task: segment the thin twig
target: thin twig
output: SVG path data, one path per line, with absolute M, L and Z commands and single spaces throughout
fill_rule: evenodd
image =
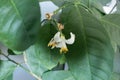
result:
M 27 62 L 26 53 L 24 51 L 23 54 L 25 63 L 29 69 L 31 74 L 38 80 L 41 80 L 43 78 L 39 77 L 33 73 L 30 67 Z
M 29 73 L 37 79 L 40 80 L 42 79 L 39 79 L 38 76 L 37 78 L 35 74 L 34 74 L 29 70 L 20 64 L 10 58 L 8 58 L 10 57 L 6 55 L 0 51 L 0 54 L 4 56 L 4 57 L 8 59 L 8 61 L 10 61 L 19 66 L 27 72 Z

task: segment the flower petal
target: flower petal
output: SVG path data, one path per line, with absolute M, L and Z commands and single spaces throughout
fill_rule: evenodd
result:
M 63 41 L 59 42 L 56 46 L 56 48 L 67 47 L 65 42 Z
M 60 33 L 61 32 L 57 32 L 54 37 L 54 41 L 57 42 L 61 42 Z
M 71 32 L 70 31 L 71 38 L 64 41 L 68 44 L 73 44 L 75 40 L 75 34 L 74 34 Z

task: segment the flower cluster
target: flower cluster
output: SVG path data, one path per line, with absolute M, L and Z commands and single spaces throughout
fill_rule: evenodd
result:
M 64 30 L 64 25 L 60 23 L 57 23 L 57 25 L 58 31 L 50 41 L 48 44 L 49 47 L 51 47 L 51 49 L 58 48 L 60 48 L 60 53 L 64 53 L 68 52 L 68 49 L 66 44 L 73 44 L 75 41 L 75 33 L 74 35 L 71 31 L 70 34 L 71 37 L 68 39 L 67 40 L 62 32 L 63 28 Z M 47 13 L 46 15 L 46 19 L 50 20 L 53 14 L 51 14 Z

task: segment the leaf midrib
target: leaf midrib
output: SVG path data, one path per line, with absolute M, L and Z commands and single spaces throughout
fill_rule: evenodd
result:
M 18 15 L 21 20 L 21 21 L 24 25 L 25 27 L 25 23 L 21 15 L 19 10 L 18 10 L 16 5 L 14 1 L 15 0 L 10 0 L 10 2 L 15 10 L 17 15 Z
M 13 6 L 13 7 L 18 15 L 19 15 L 20 18 L 21 16 L 18 10 L 14 1 L 12 0 L 10 0 L 10 1 Z
M 78 4 L 76 7 L 79 14 L 81 21 L 81 23 L 82 27 L 81 25 L 83 36 L 85 43 L 84 42 L 85 48 L 87 50 L 85 50 L 87 54 L 88 64 L 90 72 L 92 75 L 90 64 L 90 60 L 88 54 L 89 56 L 89 52 L 87 48 L 87 41 L 86 36 L 85 29 L 82 17 L 78 7 Z M 92 80 L 92 76 L 91 74 L 91 78 Z

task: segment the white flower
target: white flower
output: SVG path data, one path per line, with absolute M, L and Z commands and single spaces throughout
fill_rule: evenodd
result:
M 75 35 L 71 32 L 70 31 L 71 38 L 69 39 L 65 39 L 65 37 L 62 33 L 58 32 L 57 32 L 53 38 L 52 38 L 48 44 L 49 47 L 50 45 L 51 49 L 52 49 L 56 47 L 56 48 L 60 48 L 60 53 L 65 53 L 69 50 L 68 49 L 66 44 L 73 44 L 75 40 Z

